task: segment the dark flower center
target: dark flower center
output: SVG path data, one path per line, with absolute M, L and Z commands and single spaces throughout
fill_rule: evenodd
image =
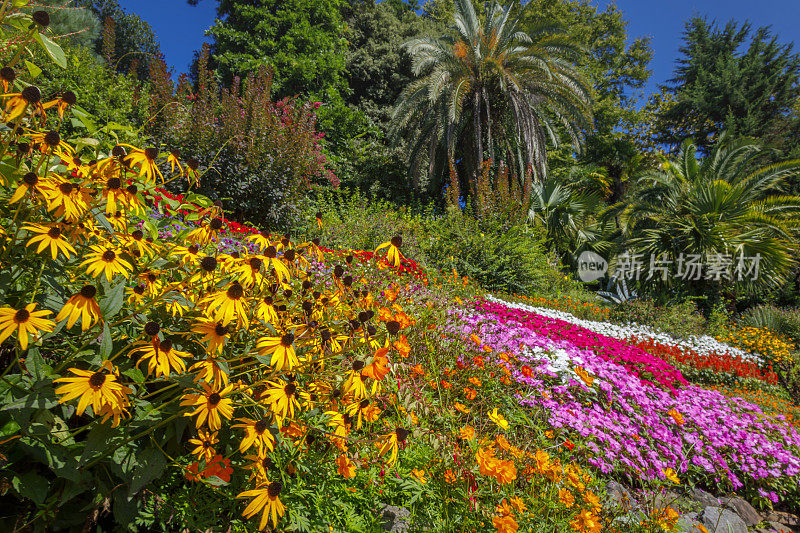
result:
M 158 334 L 160 330 L 160 325 L 154 321 L 150 321 L 145 324 L 144 329 L 145 333 L 149 336 L 154 336 Z M 145 289 L 142 287 L 142 291 Z
M 265 457 L 262 461 L 262 465 L 265 469 L 269 470 L 273 468 L 274 468 L 274 461 L 269 457 Z
M 277 257 L 277 251 L 275 247 L 271 245 L 266 248 L 265 253 L 266 257 L 270 258 L 274 258 Z
M 37 184 L 39 179 L 37 175 L 33 172 L 29 172 L 23 177 L 23 181 L 29 186 L 33 186 Z
M 252 269 L 256 271 L 260 269 L 263 263 L 262 259 L 256 258 L 251 258 L 249 262 L 250 265 Z
M 90 299 L 95 297 L 97 290 L 95 286 L 91 285 L 84 285 L 80 291 L 80 295 L 85 298 Z
M 115 260 L 116 256 L 115 252 L 111 250 L 106 250 L 102 255 L 102 260 L 106 262 L 111 262 Z
M 363 399 L 360 403 L 359 405 L 360 409 L 364 409 L 370 405 L 370 400 L 368 399 Z
M 126 155 L 126 151 L 124 147 L 119 145 L 116 145 L 112 150 L 112 156 L 117 157 L 123 157 Z
M 323 215 L 322 214 L 321 212 L 317 212 L 315 216 L 317 219 L 321 219 Z
M 290 250 L 286 250 L 284 253 L 284 257 L 286 260 L 291 262 L 295 260 L 296 256 L 296 254 L 295 250 L 291 249 Z
M 399 427 L 397 427 L 395 431 L 397 438 L 399 442 L 405 442 L 406 439 L 409 433 L 409 431 L 403 428 Z
M 164 341 L 160 342 L 160 350 L 166 353 L 170 351 L 172 347 L 172 341 L 169 339 L 165 339 Z
M 134 293 L 141 295 L 143 294 L 145 290 L 145 286 L 143 285 L 138 285 L 133 288 Z
M 152 273 L 148 273 L 147 276 L 148 281 L 151 283 L 153 283 L 157 280 L 157 276 L 156 275 Z
M 69 105 L 73 105 L 77 102 L 77 98 L 76 94 L 72 91 L 67 90 L 63 93 L 61 97 L 62 101 Z
M 228 332 L 228 327 L 221 324 L 217 324 L 215 327 L 215 334 L 220 337 L 225 336 Z
M 231 286 L 227 291 L 227 295 L 229 299 L 237 300 L 243 297 L 244 293 L 242 286 L 238 282 L 234 282 Z
M 318 238 L 314 238 L 313 240 L 312 238 L 312 242 L 315 246 L 319 246 L 320 244 L 320 240 Z
M 221 229 L 223 225 L 223 223 L 222 219 L 218 218 L 214 218 L 210 223 L 210 225 L 211 229 L 216 231 Z
M 210 448 L 212 446 L 210 441 L 206 440 L 204 441 L 203 442 L 203 447 L 206 448 Z
M 61 230 L 57 227 L 53 227 L 48 230 L 48 236 L 53 239 L 57 239 L 60 238 L 61 232 Z
M 207 400 L 209 405 L 212 407 L 214 407 L 219 404 L 221 400 L 221 396 L 217 393 L 215 392 L 208 396 Z
M 23 99 L 30 104 L 34 104 L 38 103 L 41 99 L 41 92 L 39 88 L 35 86 L 28 86 L 22 90 L 21 94 Z
M 295 394 L 297 387 L 294 383 L 289 383 L 284 387 L 284 391 L 287 396 L 291 396 Z
M 60 136 L 58 132 L 54 131 L 49 131 L 44 137 L 44 142 L 48 145 L 52 147 L 57 146 L 60 142 Z
M 158 149 L 154 147 L 150 147 L 145 149 L 145 154 L 146 158 L 152 161 L 153 160 L 158 156 Z
M 62 194 L 67 195 L 71 194 L 74 188 L 73 184 L 68 182 L 64 183 L 59 184 L 59 190 L 60 190 Z
M 189 246 L 188 250 L 190 254 L 195 255 L 199 252 L 199 247 L 196 245 L 193 245 Z
M 23 323 L 27 322 L 30 317 L 30 312 L 26 309 L 20 309 L 15 313 L 14 320 L 17 323 Z
M 270 296 L 268 296 L 264 298 L 263 302 L 267 305 L 273 305 L 273 298 Z
M 364 368 L 365 364 L 364 361 L 358 360 L 357 360 L 353 362 L 351 367 L 353 371 L 357 372 Z
M 254 428 L 257 434 L 262 434 L 267 430 L 269 426 L 269 422 L 265 419 L 262 419 L 255 423 Z
M 392 320 L 386 323 L 386 325 L 387 330 L 390 334 L 394 335 L 398 333 L 400 329 L 400 324 L 398 321 Z
M 335 277 L 339 278 L 343 275 L 344 271 L 343 267 L 340 265 L 336 265 L 333 272 Z
M 215 270 L 217 266 L 217 261 L 214 257 L 210 256 L 205 256 L 200 262 L 202 269 L 208 272 L 211 272 Z
M 137 229 L 138 230 L 134 230 L 131 235 L 136 241 L 138 241 L 142 239 L 144 235 L 142 231 Z
M 295 338 L 293 334 L 289 333 L 290 334 L 283 335 L 281 338 L 281 345 L 287 348 L 291 346 L 292 346 L 293 343 Z
M 135 184 L 131 184 L 126 188 L 127 192 L 133 195 L 137 194 L 138 192 L 138 188 Z
M 395 236 L 390 241 L 392 245 L 398 248 L 401 247 L 402 243 L 402 238 L 399 236 Z
M 276 481 L 269 484 L 268 489 L 268 494 L 270 498 L 276 498 L 281 492 L 283 487 L 282 483 Z
M 0 71 L 0 77 L 5 81 L 9 82 L 13 82 L 16 78 L 16 74 L 13 68 L 9 67 L 3 67 Z
M 196 170 L 199 166 L 199 162 L 197 159 L 193 158 L 188 158 L 186 162 L 188 167 L 192 170 Z
M 50 23 L 50 14 L 46 11 L 40 10 L 32 13 L 32 18 L 34 22 L 43 28 L 47 28 Z
M 116 190 L 120 189 L 121 185 L 121 180 L 117 177 L 113 177 L 107 180 L 107 188 L 110 190 Z
M 100 388 L 104 383 L 106 379 L 106 375 L 101 372 L 95 372 L 89 379 L 89 383 L 92 387 L 96 388 Z

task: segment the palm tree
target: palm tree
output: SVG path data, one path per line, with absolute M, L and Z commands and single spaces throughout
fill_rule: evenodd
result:
M 577 191 L 559 180 L 551 178 L 533 184 L 528 215 L 529 220 L 541 224 L 545 231 L 548 247 L 559 253 L 565 262 L 572 263 L 571 258 L 581 246 L 596 239 L 594 215 L 600 203 L 600 197 L 595 193 Z
M 698 161 L 695 144 L 684 142 L 675 160 L 664 160 L 658 170 L 647 172 L 639 177 L 639 189 L 627 203 L 616 210 L 622 223 L 624 249 L 643 254 L 647 271 L 649 257 L 663 257 L 674 266 L 691 256 L 699 257 L 704 265 L 728 256 L 734 261 L 730 268 L 738 266 L 737 258 L 758 258 L 758 279 L 742 279 L 738 283 L 734 276 L 715 275 L 708 279 L 701 273 L 701 279 L 686 281 L 669 276 L 665 281 L 656 275 L 650 281 L 651 288 L 664 294 L 678 290 L 696 296 L 711 296 L 712 302 L 724 291 L 735 298 L 739 289 L 751 293 L 775 287 L 782 283 L 793 265 L 797 250 L 797 232 L 800 227 L 800 197 L 783 194 L 789 178 L 800 174 L 800 160 L 786 161 L 764 166 L 760 163 L 764 154 L 760 146 L 746 140 L 731 142 L 723 135 L 709 155 Z
M 474 197 L 484 184 L 479 183 L 485 162 L 510 169 L 511 185 L 521 198 L 530 187 L 533 178 L 544 180 L 547 172 L 546 146 L 548 139 L 556 146 L 564 134 L 579 146 L 583 129 L 592 124 L 590 89 L 573 64 L 582 50 L 551 25 L 538 25 L 526 33 L 519 30 L 520 16 L 533 2 L 518 9 L 514 1 L 504 8 L 498 2 L 490 6 L 481 22 L 471 0 L 455 0 L 452 34 L 433 38 L 416 38 L 404 44 L 412 58 L 413 72 L 419 77 L 406 88 L 399 98 L 393 116 L 392 134 L 396 138 L 411 139 L 409 158 L 416 166 L 426 161 L 432 188 L 440 187 L 445 177 L 460 171 L 461 176 L 451 181 L 453 188 L 468 183 Z

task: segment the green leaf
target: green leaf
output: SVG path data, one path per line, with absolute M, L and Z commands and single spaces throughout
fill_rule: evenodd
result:
M 140 369 L 134 367 L 130 369 L 123 371 L 122 374 L 127 376 L 131 378 L 136 384 L 140 384 L 144 383 L 145 379 L 144 375 Z
M 86 440 L 84 450 L 79 462 L 83 465 L 93 458 L 96 453 L 105 450 L 109 443 L 109 438 L 113 432 L 110 424 L 103 423 L 94 426 L 90 431 Z
M 40 476 L 34 472 L 29 472 L 14 478 L 14 488 L 23 496 L 32 500 L 38 505 L 42 505 L 46 499 L 49 488 L 49 484 L 48 480 Z
M 113 516 L 115 521 L 125 530 L 129 531 L 131 530 L 129 526 L 131 526 L 138 513 L 138 499 L 134 498 L 127 498 L 125 495 L 118 492 L 113 501 Z
M 113 345 L 113 341 L 110 328 L 107 321 L 103 321 L 103 329 L 101 337 L 100 350 L 100 356 L 102 360 L 106 360 L 110 355 L 112 351 Z
M 40 74 L 41 76 L 42 71 L 39 67 L 29 61 L 25 60 L 25 64 L 32 78 L 37 78 Z
M 33 376 L 37 381 L 41 379 L 45 376 L 45 363 L 38 348 L 33 347 L 29 349 L 27 355 L 26 366 Z
M 166 465 L 166 460 L 163 454 L 157 449 L 151 447 L 142 451 L 137 454 L 137 466 L 133 473 L 130 484 L 129 495 L 131 497 L 149 483 L 160 476 Z
M 99 305 L 101 314 L 105 320 L 109 320 L 115 317 L 121 309 L 124 303 L 125 280 L 121 279 L 112 287 L 106 293 Z
M 212 486 L 217 487 L 225 485 L 228 485 L 228 482 L 223 481 L 222 479 L 217 476 L 208 476 L 206 479 Z
M 60 46 L 41 33 L 35 32 L 34 38 L 59 67 L 66 68 L 67 64 L 66 59 L 66 55 Z

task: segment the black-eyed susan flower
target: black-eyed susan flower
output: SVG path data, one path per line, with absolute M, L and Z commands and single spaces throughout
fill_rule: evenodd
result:
M 207 312 L 218 322 L 227 325 L 234 320 L 237 320 L 246 327 L 250 324 L 247 315 L 247 304 L 243 287 L 237 282 L 233 282 L 227 289 L 211 294 L 203 300 L 207 305 Z
M 196 363 L 190 367 L 190 372 L 196 372 L 195 381 L 203 380 L 220 388 L 228 385 L 229 379 L 228 371 L 221 366 L 221 362 L 211 357 L 207 359 Z
M 0 84 L 2 84 L 3 90 L 5 92 L 7 92 L 17 77 L 16 72 L 12 67 L 7 66 L 0 69 Z
M 38 193 L 43 195 L 53 187 L 52 183 L 48 179 L 40 178 L 35 172 L 28 172 L 23 177 L 13 195 L 9 200 L 9 204 L 16 203 L 30 193 L 34 194 Z
M 270 246 L 265 249 L 264 255 L 269 261 L 269 265 L 266 269 L 273 274 L 276 280 L 280 283 L 288 282 L 288 280 L 292 277 L 288 268 L 281 260 L 277 258 L 277 250 L 275 246 Z
M 244 287 L 248 288 L 262 284 L 264 277 L 261 271 L 264 263 L 263 258 L 256 256 L 252 256 L 246 259 L 233 270 L 234 273 L 238 275 L 238 280 Z
M 64 237 L 60 226 L 55 225 L 49 226 L 38 224 L 29 224 L 21 228 L 36 234 L 35 236 L 28 240 L 27 247 L 38 244 L 36 252 L 41 253 L 49 249 L 52 259 L 55 260 L 59 252 L 63 253 L 68 260 L 72 254 L 78 254 L 73 247 Z
M 286 508 L 280 500 L 279 496 L 283 488 L 282 483 L 276 481 L 272 482 L 267 481 L 261 484 L 255 489 L 240 493 L 236 498 L 254 498 L 244 510 L 243 515 L 247 519 L 261 512 L 263 513 L 259 524 L 259 531 L 264 529 L 267 525 L 269 518 L 271 517 L 273 527 L 277 527 L 278 518 L 284 516 Z
M 87 271 L 91 276 L 97 277 L 103 274 L 110 283 L 116 274 L 120 274 L 127 279 L 130 273 L 133 269 L 131 263 L 121 257 L 120 250 L 116 250 L 110 246 L 98 245 L 90 245 L 91 252 L 85 254 L 86 259 L 82 262 L 80 266 L 85 266 Z
M 405 428 L 397 427 L 395 430 L 382 436 L 377 445 L 379 449 L 379 457 L 382 457 L 389 452 L 389 457 L 386 463 L 390 466 L 396 462 L 400 443 L 405 443 L 407 437 L 409 433 Z
M 77 97 L 74 92 L 68 90 L 61 94 L 59 98 L 46 103 L 42 105 L 42 109 L 49 109 L 52 107 L 56 107 L 59 117 L 63 120 L 66 110 L 77 102 Z
M 396 267 L 400 266 L 403 257 L 400 248 L 402 244 L 402 238 L 399 236 L 395 236 L 389 241 L 382 243 L 376 248 L 375 253 L 384 248 L 388 248 L 387 253 L 387 259 L 389 263 Z
M 217 430 L 212 432 L 204 429 L 200 429 L 196 438 L 189 439 L 188 443 L 196 447 L 191 452 L 192 455 L 196 456 L 198 460 L 205 460 L 207 464 L 216 454 L 214 446 L 219 442 Z
M 76 413 L 81 416 L 86 408 L 91 405 L 95 416 L 99 415 L 105 407 L 123 409 L 126 395 L 132 393 L 131 389 L 118 382 L 119 377 L 115 369 L 110 362 L 106 361 L 100 371 L 84 370 L 72 367 L 68 370 L 76 376 L 58 378 L 53 381 L 57 383 L 67 383 L 55 389 L 55 393 L 63 396 L 59 399 L 59 403 L 64 403 L 79 397 Z
M 0 343 L 4 341 L 16 331 L 21 348 L 24 350 L 28 348 L 29 335 L 33 335 L 35 339 L 42 332 L 52 332 L 55 326 L 54 322 L 44 317 L 53 313 L 48 310 L 43 310 L 35 311 L 36 303 L 31 303 L 20 309 L 16 309 L 9 307 L 0 308 Z
M 71 328 L 80 317 L 82 330 L 85 331 L 94 325 L 101 318 L 99 306 L 95 298 L 97 291 L 96 287 L 92 285 L 85 285 L 78 293 L 70 297 L 56 317 L 57 322 L 67 319 L 67 328 Z
M 261 337 L 257 342 L 257 347 L 259 355 L 264 356 L 271 354 L 270 363 L 278 372 L 284 369 L 291 370 L 299 365 L 299 361 L 293 344 L 296 338 L 291 332 L 279 337 Z
M 246 240 L 254 243 L 259 246 L 262 251 L 265 251 L 268 247 L 272 246 L 271 236 L 268 230 L 265 229 L 258 233 L 252 234 L 247 237 L 246 236 Z
M 66 181 L 54 184 L 51 188 L 43 189 L 42 191 L 48 204 L 48 211 L 52 211 L 56 217 L 64 216 L 69 221 L 76 221 L 80 219 L 88 209 L 88 191 L 83 195 L 80 185 Z
M 174 174 L 175 172 L 175 168 L 177 167 L 180 174 L 183 174 L 183 169 L 180 162 L 180 153 L 176 150 L 171 150 L 167 156 L 166 160 L 170 165 L 170 172 Z
M 152 242 L 152 239 L 146 238 L 142 230 L 137 229 L 128 234 L 117 234 L 116 236 L 125 248 L 134 252 L 134 253 L 138 252 L 138 257 L 149 256 L 153 255 L 158 250 L 158 246 Z
M 41 92 L 39 88 L 35 86 L 28 86 L 18 93 L 8 93 L 0 95 L 0 97 L 7 98 L 5 105 L 4 121 L 9 122 L 24 114 L 27 109 L 31 106 L 35 111 L 39 111 L 43 116 L 44 121 L 45 112 L 41 100 Z
M 140 358 L 137 363 L 137 367 L 143 361 L 147 362 L 147 369 L 148 375 L 152 374 L 156 377 L 162 376 L 168 377 L 173 370 L 177 373 L 183 373 L 186 369 L 185 363 L 182 359 L 191 357 L 191 354 L 175 349 L 170 339 L 159 340 L 156 336 L 151 342 L 138 343 L 143 346 L 136 349 L 131 354 L 140 354 Z
M 211 431 L 218 431 L 221 427 L 221 422 L 222 418 L 231 419 L 233 414 L 232 399 L 225 397 L 233 391 L 234 386 L 230 385 L 220 390 L 212 387 L 205 382 L 201 382 L 202 391 L 195 393 L 186 394 L 181 397 L 180 407 L 196 407 L 193 411 L 185 413 L 185 416 L 197 416 L 195 423 L 197 428 L 202 427 L 207 421 L 208 427 Z
M 106 200 L 106 206 L 105 213 L 111 215 L 116 214 L 119 209 L 118 202 L 124 205 L 127 203 L 126 192 L 123 188 L 121 179 L 115 176 L 107 179 L 105 188 L 102 193 L 102 197 Z
M 197 323 L 192 327 L 191 331 L 203 335 L 202 341 L 208 343 L 208 353 L 222 352 L 227 339 L 230 332 L 229 327 L 214 321 L 205 320 Z
M 274 304 L 274 300 L 272 296 L 265 296 L 259 303 L 256 309 L 256 317 L 268 324 L 277 325 L 279 321 L 279 318 Z
M 245 435 L 240 444 L 239 449 L 240 453 L 244 453 L 254 445 L 257 447 L 260 456 L 264 447 L 272 451 L 274 444 L 274 438 L 270 430 L 271 425 L 268 419 L 262 418 L 258 420 L 247 418 L 238 418 L 238 423 L 230 427 L 235 428 L 240 428 L 244 429 Z
M 298 398 L 299 393 L 297 384 L 293 381 L 288 381 L 278 380 L 266 382 L 268 387 L 264 393 L 263 397 L 269 405 L 276 419 L 293 418 L 295 414 L 295 409 L 300 409 Z
M 220 218 L 213 218 L 208 224 L 204 224 L 196 228 L 186 235 L 186 239 L 191 242 L 195 242 L 199 244 L 206 244 L 217 239 L 219 232 L 223 227 L 223 220 Z
M 139 177 L 144 177 L 147 183 L 154 182 L 156 176 L 160 177 L 163 182 L 163 175 L 158 167 L 157 160 L 160 151 L 154 147 L 149 147 L 143 150 L 127 144 L 120 145 L 131 149 L 129 154 L 123 159 L 133 166 L 139 165 Z

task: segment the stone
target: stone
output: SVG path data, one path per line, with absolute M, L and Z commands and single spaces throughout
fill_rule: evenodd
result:
M 765 519 L 768 522 L 775 522 L 794 529 L 800 529 L 800 518 L 794 514 L 783 512 L 771 511 L 773 512 L 768 513 Z
M 718 507 L 708 506 L 698 516 L 699 521 L 708 529 L 709 533 L 747 533 L 748 529 L 746 524 L 737 514 L 730 510 Z
M 756 509 L 745 500 L 738 497 L 725 497 L 720 500 L 724 507 L 732 510 L 750 527 L 757 525 L 762 521 L 761 516 Z
M 408 533 L 410 530 L 410 525 L 409 521 L 410 513 L 408 509 L 396 506 L 386 505 L 381 509 L 381 513 L 383 521 L 383 530 L 395 533 Z
M 790 527 L 786 525 L 773 521 L 767 521 L 770 527 L 767 531 L 770 533 L 793 533 Z
M 719 506 L 720 502 L 718 499 L 709 493 L 701 489 L 697 488 L 692 488 L 689 493 L 689 497 L 693 500 L 701 505 L 701 507 L 714 506 Z
M 677 531 L 681 532 L 692 533 L 699 533 L 697 526 L 702 525 L 698 518 L 698 513 L 694 512 L 690 512 L 683 515 L 678 519 L 677 524 L 678 528 Z
M 630 491 L 621 484 L 615 481 L 611 481 L 606 484 L 606 491 L 611 501 L 611 507 L 616 508 L 620 508 L 624 510 L 632 510 L 637 504 L 637 503 Z

